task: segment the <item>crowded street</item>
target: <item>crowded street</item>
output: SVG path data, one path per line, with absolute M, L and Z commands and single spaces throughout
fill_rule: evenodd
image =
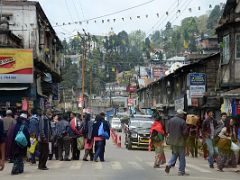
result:
M 120 0 L 0 0 L 0 180 L 123 180 L 240 180 L 240 5 L 240 0 Z
M 165 165 L 162 166 L 158 169 L 153 169 L 153 160 L 154 152 L 150 152 L 141 150 L 137 150 L 129 151 L 124 148 L 119 148 L 114 145 L 110 140 L 106 147 L 106 162 L 90 162 L 76 161 L 64 162 L 53 160 L 48 162 L 49 171 L 45 171 L 43 172 L 38 170 L 35 165 L 31 165 L 28 163 L 26 163 L 26 169 L 24 174 L 15 177 L 9 176 L 11 167 L 11 164 L 7 164 L 5 172 L 1 172 L 1 179 L 8 180 L 13 180 L 17 179 L 30 180 L 34 178 L 36 180 L 48 179 L 57 180 L 65 180 L 67 179 L 72 180 L 78 178 L 78 179 L 93 180 L 99 180 L 103 179 L 112 180 L 114 179 L 119 180 L 125 179 L 134 180 L 159 179 L 164 180 L 233 180 L 238 180 L 240 174 L 236 173 L 234 169 L 227 169 L 224 173 L 219 172 L 215 169 L 209 169 L 205 159 L 204 161 L 203 158 L 187 158 L 187 172 L 189 172 L 190 176 L 178 177 L 177 172 L 178 162 L 176 166 L 168 176 L 164 171 Z M 170 155 L 170 149 L 166 150 L 167 157 L 171 156 Z

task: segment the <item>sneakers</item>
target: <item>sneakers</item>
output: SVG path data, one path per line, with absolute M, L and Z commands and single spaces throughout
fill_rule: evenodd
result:
M 165 168 L 165 171 L 168 175 L 170 171 L 170 169 L 171 167 L 167 165 Z

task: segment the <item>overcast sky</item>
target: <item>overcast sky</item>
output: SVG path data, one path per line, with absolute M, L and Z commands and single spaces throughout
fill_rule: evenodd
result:
M 140 29 L 146 32 L 147 35 L 153 31 L 161 29 L 165 26 L 167 21 L 169 21 L 173 24 L 178 25 L 184 17 L 193 16 L 198 16 L 205 13 L 210 10 L 209 5 L 211 4 L 213 8 L 216 4 L 225 3 L 227 0 L 151 0 L 80 0 L 39 0 L 40 3 L 53 26 L 56 26 L 56 23 L 60 24 L 72 22 L 77 22 L 115 12 L 122 10 L 145 3 L 150 2 L 147 4 L 130 10 L 106 17 L 96 19 L 96 24 L 94 21 L 84 22 L 81 25 L 77 24 L 55 27 L 54 27 L 58 35 L 61 39 L 66 38 L 68 39 L 70 36 L 75 35 L 77 31 L 81 32 L 83 28 L 92 34 L 101 35 L 107 35 L 112 30 L 117 33 L 123 30 L 129 32 Z M 188 11 L 190 7 L 192 11 Z M 176 12 L 180 9 L 180 13 Z M 105 23 L 101 23 L 103 19 Z M 168 11 L 168 17 L 166 14 Z M 114 23 L 113 19 L 116 19 Z M 158 12 L 159 18 L 157 15 Z M 124 18 L 124 21 L 121 19 Z

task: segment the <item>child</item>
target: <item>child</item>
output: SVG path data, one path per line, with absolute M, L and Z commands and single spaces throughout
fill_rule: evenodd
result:
M 36 138 L 35 134 L 31 134 L 30 140 L 31 144 L 30 148 L 28 150 L 30 154 L 30 161 L 32 164 L 36 164 L 36 162 L 35 158 L 37 154 L 37 148 L 36 148 L 38 144 L 38 142 Z

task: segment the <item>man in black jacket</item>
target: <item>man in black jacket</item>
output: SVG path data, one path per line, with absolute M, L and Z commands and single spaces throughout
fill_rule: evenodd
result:
M 179 170 L 178 175 L 182 176 L 187 175 L 188 175 L 185 171 L 186 164 L 185 155 L 185 139 L 188 133 L 187 130 L 187 125 L 185 120 L 186 118 L 186 112 L 182 111 L 184 110 L 179 109 L 178 111 L 177 109 L 177 115 L 169 120 L 167 131 L 168 135 L 168 144 L 171 145 L 172 151 L 172 156 L 168 163 L 167 164 L 165 171 L 167 173 L 171 172 L 170 171 L 170 168 L 174 166 L 176 162 L 176 161 L 179 157 Z
M 50 123 L 52 116 L 52 111 L 49 109 L 47 109 L 45 115 L 44 115 L 40 118 L 39 125 L 39 135 L 40 133 L 39 142 L 39 152 L 40 150 L 39 162 L 38 169 L 43 170 L 48 170 L 47 166 L 46 165 L 48 157 L 49 151 L 49 143 L 51 135 L 51 128 Z

